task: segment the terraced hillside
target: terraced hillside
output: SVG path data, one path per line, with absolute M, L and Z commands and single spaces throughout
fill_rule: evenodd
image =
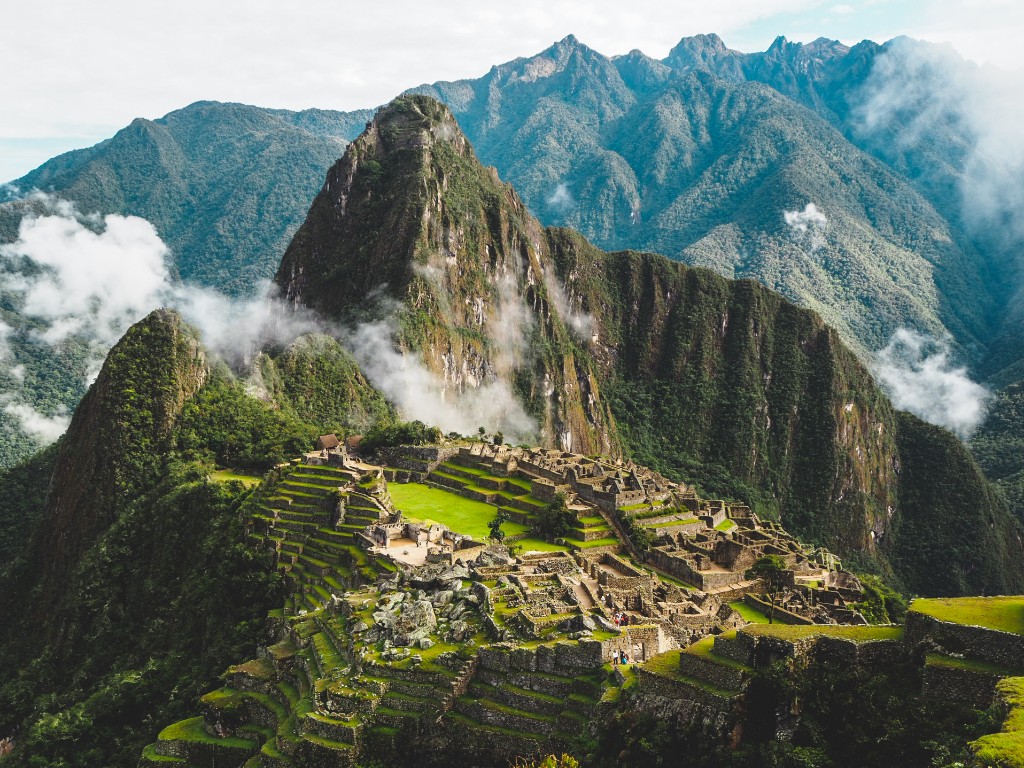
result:
M 477 499 L 494 506 L 511 521 L 530 530 L 538 524 L 538 515 L 548 503 L 531 495 L 529 481 L 520 477 L 498 477 L 456 455 L 427 474 L 425 479 L 429 483 L 449 489 L 461 495 Z M 572 509 L 573 517 L 570 533 L 560 539 L 569 550 L 590 549 L 596 547 L 608 547 L 617 551 L 621 546 L 607 520 L 582 508 Z M 513 534 L 506 540 L 511 543 L 518 543 L 526 550 L 546 543 L 529 536 Z
M 916 600 L 911 606 L 906 626 L 798 626 L 755 624 L 705 638 L 685 648 L 662 653 L 637 668 L 635 680 L 623 689 L 624 706 L 685 726 L 696 718 L 713 725 L 720 735 L 741 733 L 749 745 L 776 739 L 783 732 L 807 748 L 844 756 L 831 765 L 896 764 L 897 754 L 908 764 L 920 764 L 930 749 L 963 751 L 962 765 L 1024 767 L 1024 752 L 1020 745 L 1024 659 L 1024 599 L 1017 597 Z M 862 707 L 865 697 L 875 697 L 871 712 L 879 743 L 869 746 L 851 741 L 851 732 L 870 733 L 872 725 L 852 732 L 845 720 L 848 706 Z M 991 728 L 991 720 L 978 719 L 979 712 L 994 706 L 992 712 L 1005 720 L 1001 733 L 976 736 Z M 909 723 L 917 742 L 909 752 L 897 745 Z M 784 723 L 766 715 L 770 712 L 791 711 L 791 718 Z M 949 733 L 961 733 L 959 745 L 949 739 Z M 892 727 L 896 716 L 906 718 L 899 727 Z M 787 681 L 779 687 L 780 673 Z
M 224 675 L 225 685 L 201 698 L 202 715 L 167 726 L 144 752 L 140 765 L 348 766 L 363 750 L 393 750 L 400 735 L 430 730 L 433 739 L 448 732 L 465 743 L 467 732 L 476 753 L 515 755 L 570 748 L 592 716 L 604 686 L 601 640 L 616 634 L 608 630 L 569 641 L 560 627 L 585 611 L 553 615 L 521 654 L 494 645 L 492 653 L 476 653 L 496 632 L 499 637 L 520 636 L 515 591 L 499 584 L 502 567 L 470 586 L 468 569 L 460 564 L 400 574 L 389 559 L 368 553 L 356 540 L 358 532 L 394 512 L 382 469 L 361 465 L 359 470 L 301 464 L 276 469 L 251 501 L 251 543 L 274 550 L 278 569 L 288 576 L 289 596 L 269 618 L 272 640 L 258 658 L 230 668 Z M 553 575 L 536 580 L 538 591 L 554 585 Z

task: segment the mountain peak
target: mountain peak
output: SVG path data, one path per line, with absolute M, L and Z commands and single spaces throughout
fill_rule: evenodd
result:
M 717 34 L 701 34 L 682 38 L 663 61 L 671 66 L 678 67 L 702 67 L 726 59 L 743 55 L 728 48 L 724 42 Z
M 468 144 L 449 108 L 435 99 L 419 94 L 407 94 L 397 98 L 380 109 L 369 124 L 367 132 L 384 139 L 382 149 L 387 152 L 404 149 L 417 150 L 426 148 L 438 141 L 450 142 L 461 155 L 467 149 Z

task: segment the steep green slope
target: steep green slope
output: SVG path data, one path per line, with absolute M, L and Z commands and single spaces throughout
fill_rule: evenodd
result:
M 3 491 L 0 495 L 0 569 L 23 550 L 40 517 L 59 449 L 59 443 L 56 443 L 9 468 L 0 470 L 0 487 Z
M 133 327 L 115 347 L 77 412 L 61 445 L 0 476 L 2 531 L 20 536 L 27 521 L 39 520 L 30 546 L 0 573 L 0 738 L 14 735 L 14 753 L 3 764 L 69 766 L 135 766 L 142 746 L 153 737 L 153 723 L 180 719 L 229 662 L 253 656 L 266 612 L 279 599 L 273 566 L 244 545 L 244 503 L 249 491 L 240 484 L 212 481 L 214 464 L 262 470 L 305 449 L 325 425 L 364 423 L 389 410 L 356 372 L 342 391 L 353 399 L 350 411 L 339 397 L 321 419 L 305 422 L 295 416 L 309 407 L 286 401 L 301 379 L 312 391 L 327 392 L 335 375 L 351 366 L 342 353 L 326 351 L 323 370 L 297 371 L 277 400 L 254 398 L 223 364 L 211 362 L 194 333 L 172 312 L 160 309 Z M 264 361 L 263 370 L 275 371 L 275 358 L 302 361 L 304 340 Z
M 284 248 L 298 226 L 327 169 L 370 116 L 370 111 L 343 113 L 318 110 L 295 112 L 202 101 L 153 121 L 138 119 L 110 139 L 93 147 L 60 155 L 12 184 L 24 191 L 38 189 L 75 202 L 81 211 L 135 215 L 148 219 L 171 249 L 177 272 L 184 278 L 234 294 L 245 294 L 273 274 Z M 0 208 L 0 239 L 13 240 L 22 207 L 12 203 Z
M 462 395 L 503 375 L 497 362 L 502 342 L 502 300 L 526 304 L 529 321 L 514 325 L 525 330 L 518 367 L 507 373 L 548 445 L 595 445 L 596 427 L 613 451 L 624 451 L 677 477 L 695 480 L 715 493 L 745 499 L 801 535 L 885 566 L 887 551 L 903 555 L 914 547 L 916 521 L 934 514 L 979 530 L 995 519 L 1001 548 L 991 550 L 990 564 L 1008 590 L 1024 584 L 1020 547 L 1006 510 L 995 501 L 956 440 L 935 457 L 910 450 L 935 436 L 901 440 L 903 424 L 857 359 L 820 318 L 750 280 L 736 282 L 650 254 L 601 252 L 572 230 L 540 230 L 509 189 L 499 185 L 476 162 L 448 112 L 433 101 L 417 96 L 398 99 L 382 111 L 334 169 L 287 253 L 277 279 L 286 297 L 352 323 L 392 314 L 401 331 L 378 342 L 380 354 L 394 342 L 403 352 L 418 354 L 435 377 L 457 384 Z M 902 494 L 901 478 L 912 464 L 920 477 L 935 471 L 984 489 L 976 506 Z M 953 588 L 916 560 L 910 567 L 894 561 L 895 571 L 917 590 L 941 593 Z M 994 589 L 989 569 L 955 589 Z M 564 386 L 554 353 L 560 354 L 566 382 L 580 382 L 579 388 Z M 478 377 L 455 378 L 475 364 Z M 970 572 L 969 563 L 958 555 L 951 561 Z M 900 535 L 890 534 L 895 520 L 903 521 Z M 960 535 L 940 527 L 939 539 Z M 907 548 L 889 547 L 894 536 Z M 573 420 L 576 407 L 587 417 Z
M 827 121 L 773 89 L 751 82 L 731 82 L 705 70 L 677 70 L 636 53 L 609 60 L 570 37 L 536 56 L 497 67 L 480 80 L 441 83 L 416 89 L 448 102 L 485 162 L 493 163 L 545 223 L 573 225 L 603 248 L 646 248 L 735 277 L 753 277 L 801 305 L 814 308 L 860 350 L 881 348 L 896 327 L 908 324 L 937 333 L 946 327 L 965 346 L 983 343 L 992 327 L 992 299 L 973 248 L 913 187 L 881 163 L 857 149 Z M 813 202 L 829 220 L 817 238 L 790 230 L 783 219 L 784 211 L 800 211 Z
M 989 407 L 988 416 L 970 442 L 972 452 L 985 473 L 1004 493 L 1011 509 L 1018 518 L 1024 521 L 1024 381 L 1019 381 L 998 392 Z
M 887 164 L 899 175 L 911 181 L 947 220 L 973 242 L 976 262 L 972 269 L 981 275 L 992 303 L 986 309 L 993 334 L 981 347 L 964 349 L 983 375 L 1002 385 L 1019 378 L 1024 351 L 1020 339 L 1019 265 L 1020 230 L 1008 202 L 995 199 L 1012 190 L 999 150 L 990 158 L 978 152 L 979 142 L 986 140 L 984 122 L 991 121 L 996 131 L 1003 117 L 997 112 L 975 116 L 973 112 L 993 103 L 984 91 L 998 81 L 997 73 L 982 73 L 974 63 L 960 58 L 951 48 L 901 37 L 881 45 L 866 40 L 851 48 L 824 37 L 809 44 L 793 43 L 780 36 L 765 52 L 743 53 L 728 49 L 717 35 L 702 35 L 682 39 L 662 63 L 676 72 L 708 71 L 733 82 L 762 82 L 833 123 L 851 143 Z
M 583 307 L 599 313 L 602 343 L 610 347 L 613 364 L 605 369 L 616 420 L 633 455 L 673 474 L 693 477 L 718 493 L 743 496 L 763 511 L 781 516 L 789 528 L 843 550 L 873 550 L 875 538 L 887 528 L 885 509 L 896 506 L 897 481 L 893 410 L 854 356 L 816 314 L 798 308 L 754 281 L 728 281 L 705 269 L 686 267 L 657 255 L 626 252 L 604 255 L 567 230 L 548 230 L 568 291 L 581 294 Z
M 988 482 L 962 444 L 951 434 L 905 413 L 900 413 L 898 439 L 902 464 L 900 489 L 901 505 L 917 510 L 913 518 L 897 516 L 893 521 L 892 534 L 883 544 L 910 589 L 917 593 L 999 595 L 1021 591 L 1020 564 L 1023 553 L 1020 523 L 1009 514 L 1005 502 Z

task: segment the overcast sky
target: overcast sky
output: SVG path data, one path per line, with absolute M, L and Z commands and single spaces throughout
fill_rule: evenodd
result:
M 711 3 L 706 0 L 637 0 L 610 2 L 603 0 L 474 0 L 361 2 L 320 0 L 286 3 L 277 0 L 179 0 L 171 4 L 147 0 L 52 0 L 6 4 L 0 35 L 0 98 L 0 180 L 16 178 L 57 153 L 98 142 L 139 116 L 153 119 L 197 100 L 235 101 L 271 107 L 351 109 L 377 106 L 409 87 L 438 80 L 479 77 L 494 64 L 537 53 L 570 33 L 605 55 L 617 55 L 637 48 L 654 57 L 662 58 L 681 37 L 716 31 L 730 47 L 745 51 L 764 50 L 778 34 L 805 43 L 822 35 L 852 44 L 866 38 L 882 42 L 900 34 L 953 45 L 967 58 L 1013 69 L 1024 67 L 1024 4 L 1016 0 L 733 0 Z

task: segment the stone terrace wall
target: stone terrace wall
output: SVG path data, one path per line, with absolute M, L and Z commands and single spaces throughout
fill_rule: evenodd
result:
M 905 640 L 910 647 L 930 640 L 949 653 L 966 653 L 972 658 L 1017 669 L 1024 667 L 1024 636 L 1012 633 L 980 627 L 945 622 L 912 610 L 907 614 Z
M 631 692 L 630 703 L 636 710 L 662 718 L 668 718 L 687 724 L 697 721 L 702 722 L 709 729 L 727 735 L 739 718 L 736 700 L 721 697 L 696 686 L 651 673 L 639 666 L 635 668 L 637 683 Z
M 517 647 L 511 644 L 500 644 L 480 649 L 479 654 L 481 668 L 504 672 L 520 670 L 571 676 L 600 667 L 603 663 L 601 642 L 591 640 L 574 643 L 561 643 L 551 646 L 541 646 L 534 650 Z
M 953 668 L 929 664 L 925 666 L 922 683 L 922 693 L 933 700 L 961 702 L 978 709 L 986 709 L 992 704 L 999 675 L 983 673 L 971 670 Z

